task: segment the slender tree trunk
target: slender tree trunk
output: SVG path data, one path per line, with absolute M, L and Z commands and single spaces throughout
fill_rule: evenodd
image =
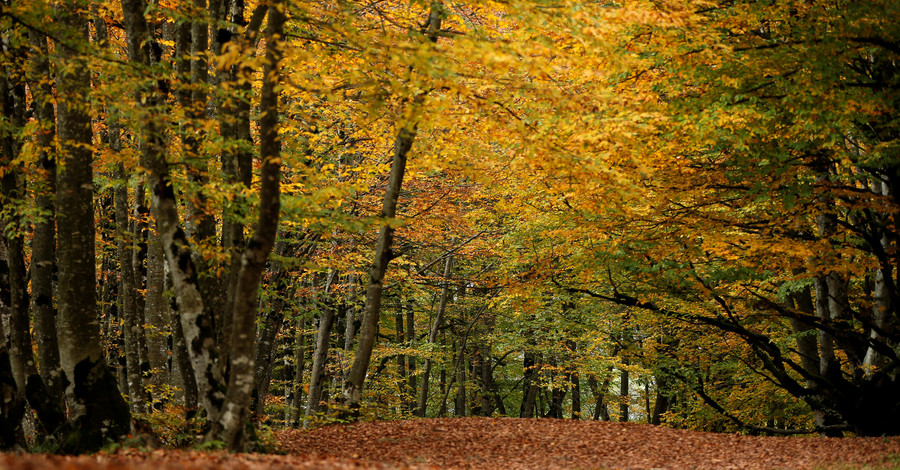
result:
M 468 405 L 466 385 L 467 377 L 466 371 L 467 369 L 467 364 L 465 358 L 465 342 L 463 342 L 458 353 L 459 357 L 456 363 L 456 368 L 455 372 L 457 385 L 457 391 L 454 406 L 454 415 L 458 417 L 463 417 L 467 416 L 467 411 Z
M 569 381 L 571 385 L 572 401 L 572 409 L 571 418 L 576 420 L 581 419 L 582 412 L 580 379 L 578 373 L 573 371 L 569 373 Z
M 606 403 L 605 395 L 609 387 L 611 381 L 609 375 L 605 378 L 601 386 L 597 381 L 596 376 L 590 375 L 588 379 L 589 386 L 595 399 L 595 406 L 592 419 L 595 420 L 610 421 L 610 419 L 607 402 Z
M 406 167 L 407 157 L 416 136 L 416 109 L 411 112 L 412 118 L 402 123 L 396 139 L 388 185 L 383 203 L 381 217 L 386 221 L 380 231 L 373 263 L 369 271 L 369 281 L 366 297 L 365 309 L 360 330 L 357 352 L 345 383 L 343 392 L 345 403 L 351 415 L 358 416 L 363 384 L 371 358 L 381 307 L 384 277 L 388 264 L 392 257 L 391 248 L 395 228 L 388 222 L 395 217 L 399 194 Z M 431 5 L 427 30 L 427 37 L 434 44 L 437 40 L 442 18 L 442 2 L 433 1 Z M 424 95 L 419 95 L 413 99 L 415 109 L 424 99 Z
M 442 325 L 444 314 L 448 300 L 449 286 L 449 277 L 452 264 L 452 256 L 448 255 L 444 264 L 441 294 L 435 317 L 429 332 L 428 342 L 430 349 L 430 353 L 426 358 L 422 376 L 421 387 L 419 391 L 418 408 L 417 406 L 416 416 L 421 417 L 425 417 L 429 390 L 429 383 L 432 366 L 431 353 L 433 355 L 438 333 Z
M 280 64 L 283 56 L 280 45 L 283 38 L 285 4 L 280 1 L 269 2 L 265 60 L 263 68 L 263 81 L 260 96 L 260 152 L 261 158 L 259 218 L 252 239 L 242 254 L 237 279 L 232 313 L 233 331 L 231 338 L 229 380 L 224 410 L 219 420 L 220 434 L 214 427 L 211 436 L 226 443 L 231 450 L 242 450 L 248 442 L 244 427 L 249 423 L 251 396 L 255 382 L 254 356 L 259 283 L 269 255 L 275 243 L 280 212 L 281 142 L 278 133 L 279 106 L 277 89 L 280 79 Z
M 0 322 L 0 450 L 12 450 L 24 444 L 20 439 L 22 432 L 21 426 L 25 410 L 25 404 L 21 394 L 18 390 L 13 374 L 8 344 L 2 322 Z
M 619 393 L 620 397 L 619 414 L 619 422 L 629 422 L 629 416 L 630 392 L 629 375 L 629 371 L 627 367 L 629 364 L 628 358 L 623 358 L 623 363 L 625 367 L 622 367 L 620 371 L 620 389 Z
M 323 378 L 325 366 L 327 359 L 330 342 L 330 336 L 334 318 L 334 310 L 327 300 L 318 321 L 315 350 L 314 354 L 312 367 L 310 373 L 308 398 L 304 423 L 304 427 L 308 427 L 313 416 L 323 410 L 322 402 Z
M 295 369 L 294 378 L 291 388 L 293 396 L 291 415 L 291 426 L 296 427 L 300 425 L 301 404 L 303 377 L 303 373 L 305 368 L 306 348 L 306 335 L 304 331 L 306 326 L 306 320 L 300 316 L 297 320 L 297 331 L 295 339 L 295 350 L 294 365 Z
M 417 406 L 417 382 L 415 373 L 416 367 L 416 356 L 406 356 L 407 378 L 407 382 L 409 393 L 409 399 L 405 402 L 409 411 L 414 412 Z M 412 348 L 415 346 L 415 313 L 413 301 L 408 299 L 406 309 L 406 348 Z
M 115 207 L 117 231 L 117 248 L 119 263 L 118 270 L 121 276 L 119 292 L 119 298 L 124 322 L 123 329 L 124 333 L 126 365 L 127 387 L 133 412 L 142 413 L 146 411 L 140 365 L 140 347 L 138 339 L 140 332 L 141 324 L 136 305 L 136 298 L 138 294 L 132 260 L 133 244 L 132 234 L 129 228 L 129 208 L 127 180 L 123 164 L 119 164 L 117 174 L 120 184 L 115 190 Z
M 271 380 L 271 371 L 274 360 L 274 353 L 277 348 L 277 337 L 284 323 L 284 316 L 283 311 L 284 301 L 279 297 L 265 316 L 256 346 L 255 357 L 255 384 L 251 409 L 254 414 L 258 413 L 262 406 L 268 393 Z
M 344 350 L 347 351 L 351 350 L 356 333 L 356 329 L 355 325 L 356 321 L 356 302 L 355 298 L 356 294 L 356 275 L 352 274 L 348 274 L 348 298 L 346 312 L 346 320 L 344 336 Z

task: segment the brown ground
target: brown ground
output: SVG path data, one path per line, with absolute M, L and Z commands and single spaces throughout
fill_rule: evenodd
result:
M 231 454 L 176 451 L 141 452 L 134 450 L 92 456 L 70 457 L 0 454 L 0 470 L 27 470 L 47 468 L 58 470 L 205 470 L 212 469 L 257 470 L 302 469 L 421 469 L 444 468 L 489 469 L 827 469 L 900 468 L 900 438 L 754 437 L 668 429 L 648 425 L 536 419 L 467 418 L 463 419 L 435 419 L 328 426 L 308 432 L 296 430 L 280 432 L 277 436 L 287 455 Z

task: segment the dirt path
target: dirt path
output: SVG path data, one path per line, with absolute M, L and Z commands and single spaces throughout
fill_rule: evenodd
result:
M 809 437 L 784 438 L 739 436 L 668 429 L 648 425 L 536 419 L 467 418 L 463 419 L 435 419 L 328 426 L 308 432 L 296 430 L 279 432 L 277 436 L 287 455 L 231 454 L 160 450 L 149 452 L 129 450 L 112 454 L 72 457 L 0 454 L 0 470 L 32 470 L 45 468 L 59 470 L 203 470 L 220 469 L 251 470 L 312 469 L 427 469 L 441 468 L 474 469 L 823 469 L 900 468 L 900 438 L 854 438 L 840 439 Z

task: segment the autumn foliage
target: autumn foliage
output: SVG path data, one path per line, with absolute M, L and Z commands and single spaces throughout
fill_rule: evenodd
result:
M 0 3 L 2 103 L 2 332 L 0 348 L 0 446 L 82 452 L 145 433 L 170 446 L 201 445 L 247 451 L 258 445 L 260 431 L 356 421 L 455 416 L 543 417 L 645 422 L 677 428 L 756 434 L 897 435 L 900 431 L 900 269 L 898 265 L 900 37 L 897 2 L 561 1 L 446 2 L 441 0 L 296 2 L 243 0 L 8 2 Z

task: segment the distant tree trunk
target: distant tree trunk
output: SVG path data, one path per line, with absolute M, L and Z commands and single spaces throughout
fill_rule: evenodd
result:
M 57 180 L 59 287 L 59 330 L 60 358 L 65 378 L 70 420 L 75 431 L 63 446 L 68 451 L 98 450 L 108 439 L 117 440 L 129 432 L 130 416 L 128 408 L 117 388 L 115 379 L 107 367 L 100 344 L 99 323 L 97 316 L 94 235 L 92 145 L 91 122 L 87 98 L 90 93 L 90 77 L 87 69 L 71 48 L 58 46 L 56 50 L 65 64 L 57 78 L 58 102 L 57 126 L 62 150 Z M 79 11 L 57 11 L 64 25 L 76 33 L 73 37 L 88 43 L 88 24 Z
M 556 385 L 558 381 L 553 377 L 554 380 L 551 380 L 551 386 L 549 387 L 550 395 L 549 408 L 546 417 L 561 419 L 563 418 L 563 403 L 568 387 Z M 554 366 L 553 369 L 557 369 L 558 363 L 557 358 L 551 358 L 550 366 Z M 554 371 L 553 375 L 558 375 Z
M 267 395 L 271 380 L 271 371 L 274 360 L 274 354 L 277 344 L 277 338 L 284 322 L 283 306 L 285 301 L 279 297 L 273 302 L 273 306 L 265 315 L 257 343 L 255 355 L 255 384 L 251 411 L 255 414 L 260 411 Z
M 540 386 L 537 383 L 537 379 L 541 366 L 538 362 L 539 356 L 532 352 L 525 351 L 523 361 L 523 399 L 520 410 L 520 417 L 525 418 L 531 418 L 535 416 L 535 405 Z
M 396 340 L 399 347 L 404 347 L 405 343 L 405 325 L 403 311 L 403 301 L 402 297 L 397 297 L 397 311 L 395 315 L 395 320 Z M 399 384 L 398 388 L 402 397 L 405 395 L 404 388 L 408 382 L 407 371 L 406 367 L 407 363 L 407 357 L 403 354 L 397 354 L 398 378 Z M 409 411 L 408 406 L 409 402 L 402 399 L 401 404 L 402 411 L 405 413 Z
M 592 419 L 595 420 L 610 421 L 608 407 L 605 396 L 611 381 L 609 375 L 604 379 L 602 386 L 598 384 L 596 376 L 590 375 L 588 379 L 589 386 L 595 399 L 595 407 Z
M 441 400 L 437 416 L 440 417 L 445 417 L 447 414 L 448 406 L 447 399 L 449 391 L 448 389 L 446 367 L 441 367 L 439 378 L 439 387 L 441 398 Z
M 569 381 L 571 385 L 572 401 L 572 409 L 571 418 L 576 420 L 581 418 L 582 413 L 581 394 L 580 381 L 579 374 L 575 371 L 569 372 Z
M 303 374 L 305 368 L 306 346 L 306 336 L 304 331 L 306 326 L 306 320 L 300 316 L 297 320 L 295 343 L 294 370 L 294 378 L 291 387 L 293 398 L 290 423 L 292 427 L 296 427 L 300 425 L 300 414 L 302 392 Z
M 356 275 L 350 274 L 347 276 L 348 280 L 348 299 L 345 314 L 344 351 L 348 351 L 351 350 L 356 333 L 356 319 L 355 315 L 356 311 L 356 303 L 355 299 L 356 291 Z
M 406 402 L 408 410 L 414 412 L 417 406 L 417 382 L 415 373 L 416 367 L 416 356 L 406 356 L 408 394 L 409 398 Z M 407 348 L 413 348 L 415 345 L 415 311 L 412 300 L 408 300 L 406 310 L 406 332 L 405 339 Z
M 326 301 L 319 318 L 312 367 L 310 373 L 308 398 L 304 423 L 304 427 L 309 426 L 312 417 L 323 410 L 322 401 L 323 378 L 325 365 L 327 359 L 330 342 L 330 338 L 334 317 L 334 311 L 330 303 Z
M 454 415 L 458 417 L 465 417 L 467 414 L 467 410 L 466 375 L 467 365 L 465 359 L 465 343 L 463 342 L 458 353 L 460 358 L 457 361 L 456 374 L 457 392 L 454 404 Z
M 448 255 L 445 260 L 442 278 L 442 284 L 441 295 L 433 323 L 429 332 L 428 343 L 433 355 L 433 348 L 436 343 L 437 335 L 441 327 L 448 299 L 449 284 L 448 280 L 452 264 L 452 256 Z M 432 366 L 431 354 L 426 358 L 422 376 L 421 387 L 419 391 L 418 406 L 416 412 L 416 416 L 421 417 L 425 417 L 429 390 L 429 383 Z
M 138 339 L 141 327 L 136 305 L 138 295 L 132 258 L 134 248 L 132 234 L 129 228 L 129 208 L 127 180 L 124 165 L 119 163 L 116 177 L 121 183 L 115 190 L 115 208 L 117 231 L 117 248 L 119 263 L 118 271 L 121 277 L 119 293 L 119 298 L 124 322 L 123 329 L 124 333 L 126 365 L 127 387 L 133 412 L 140 413 L 146 412 L 140 364 L 140 345 Z
M 630 389 L 629 382 L 629 371 L 627 367 L 629 364 L 628 358 L 622 358 L 625 367 L 622 367 L 620 373 L 620 389 L 619 422 L 629 422 L 629 417 Z
M 672 404 L 670 387 L 672 382 L 670 378 L 663 374 L 656 374 L 656 397 L 649 424 L 658 425 L 662 424 L 662 416 L 670 409 Z

